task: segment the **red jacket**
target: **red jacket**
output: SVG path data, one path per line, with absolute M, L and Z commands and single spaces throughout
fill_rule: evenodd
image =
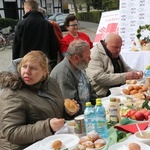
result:
M 71 42 L 76 39 L 81 39 L 87 41 L 89 44 L 91 49 L 93 46 L 93 44 L 90 39 L 88 35 L 82 32 L 78 32 L 78 36 L 79 37 L 75 38 L 68 33 L 61 41 L 61 52 L 64 53 L 66 52 L 70 43 Z

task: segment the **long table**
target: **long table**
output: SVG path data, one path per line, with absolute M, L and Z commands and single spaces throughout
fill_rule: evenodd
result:
M 121 54 L 126 63 L 131 67 L 131 68 L 140 70 L 144 71 L 147 65 L 150 65 L 150 51 L 126 51 L 128 52 L 123 51 L 122 53 L 121 51 Z
M 120 94 L 118 95 L 114 96 L 116 95 L 111 95 L 107 97 L 103 98 L 102 99 L 102 103 L 105 108 L 109 107 L 108 106 L 109 101 L 111 97 L 121 98 L 120 99 L 122 102 L 125 98 L 126 100 L 126 96 L 125 96 L 121 94 Z M 37 142 L 26 148 L 23 150 L 41 150 L 40 143 L 40 141 Z M 132 142 L 130 141 L 134 142 L 135 141 L 136 143 L 136 140 L 133 134 L 129 136 L 124 142 Z M 150 132 L 150 126 L 145 130 L 149 130 Z

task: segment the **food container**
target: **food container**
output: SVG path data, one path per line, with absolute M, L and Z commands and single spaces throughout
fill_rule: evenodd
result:
M 80 115 L 74 118 L 75 122 L 75 130 L 74 130 L 76 135 L 79 137 L 84 136 L 86 134 L 85 125 L 84 119 L 84 115 Z
M 67 124 L 68 132 L 74 134 L 75 125 L 75 121 L 73 120 L 69 120 L 71 121 L 67 121 Z
M 139 131 L 134 134 L 135 138 L 137 141 L 145 144 L 150 145 L 150 131 L 144 130 L 140 132 L 143 134 L 141 135 L 140 135 Z M 142 137 L 142 135 L 143 135 L 143 136 Z

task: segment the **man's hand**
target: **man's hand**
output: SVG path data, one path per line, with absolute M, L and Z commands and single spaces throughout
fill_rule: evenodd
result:
M 143 76 L 143 72 L 141 71 L 132 71 L 130 72 L 126 72 L 125 74 L 126 80 L 139 79 L 141 79 Z

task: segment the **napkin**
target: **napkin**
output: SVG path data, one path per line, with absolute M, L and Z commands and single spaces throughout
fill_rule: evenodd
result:
M 131 134 L 132 133 L 126 133 L 122 131 L 119 131 L 113 127 L 109 128 L 109 137 L 108 135 L 107 142 L 108 140 L 107 145 L 101 150 L 108 150 L 109 147 L 114 144 L 118 142 L 121 142 L 127 139 Z M 121 137 L 121 135 L 119 139 L 118 136 L 122 134 L 126 135 Z
M 149 123 L 145 121 L 146 122 L 141 122 L 127 118 L 125 118 L 121 120 L 121 123 L 114 126 L 115 128 L 121 131 L 124 131 L 128 133 L 134 133 L 138 131 L 136 124 L 138 124 L 140 129 L 143 130 L 145 130 L 148 126 Z
M 134 124 L 120 125 L 116 125 L 115 128 L 119 130 L 124 131 L 128 133 L 129 133 L 129 132 L 134 134 L 134 133 L 138 131 L 136 124 L 135 122 Z M 149 123 L 148 122 L 145 122 L 141 123 L 137 123 L 140 129 L 141 130 L 145 130 L 147 128 Z

